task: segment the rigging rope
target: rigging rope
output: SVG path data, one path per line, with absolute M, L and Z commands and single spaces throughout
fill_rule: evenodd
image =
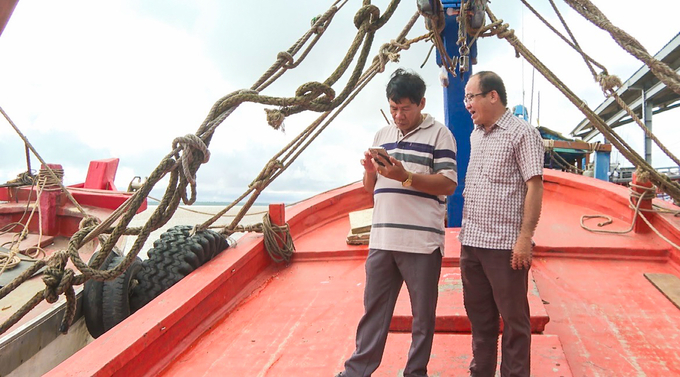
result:
M 0 299 L 43 267 L 48 266 L 44 274 L 45 289 L 37 293 L 14 314 L 0 326 L 0 335 L 44 299 L 53 303 L 62 293 L 66 296 L 67 310 L 60 327 L 61 332 L 67 332 L 75 313 L 75 293 L 72 286 L 82 284 L 89 279 L 101 281 L 110 280 L 121 274 L 134 260 L 151 232 L 159 228 L 168 221 L 179 205 L 180 199 L 185 204 L 194 204 L 196 197 L 196 187 L 195 178 L 197 169 L 209 159 L 208 145 L 217 126 L 232 113 L 239 104 L 246 101 L 279 106 L 279 110 L 273 110 L 270 125 L 280 127 L 284 117 L 305 110 L 323 112 L 322 116 L 303 132 L 302 137 L 288 145 L 303 150 L 329 123 L 315 130 L 330 113 L 332 109 L 345 107 L 376 73 L 383 71 L 385 62 L 398 60 L 397 52 L 431 35 L 422 36 L 411 41 L 405 40 L 405 34 L 414 24 L 417 14 L 409 22 L 408 26 L 393 43 L 381 49 L 380 58 L 376 57 L 368 72 L 363 72 L 375 31 L 387 22 L 399 4 L 399 0 L 392 0 L 381 16 L 378 8 L 365 1 L 353 19 L 358 32 L 345 57 L 334 72 L 323 83 L 311 82 L 298 87 L 295 97 L 283 98 L 260 95 L 257 90 L 240 90 L 226 96 L 216 102 L 196 133 L 173 141 L 173 150 L 164 157 L 145 182 L 125 203 L 104 222 L 98 225 L 93 221 L 83 221 L 80 229 L 71 237 L 67 250 L 58 252 L 47 260 L 39 260 L 8 285 L 0 289 Z M 266 166 L 246 192 L 225 210 L 230 209 L 249 194 L 253 193 L 228 229 L 233 229 L 262 190 L 299 156 L 301 152 L 292 150 L 285 157 L 291 161 L 281 162 L 275 160 L 284 152 L 282 151 Z M 142 227 L 128 228 L 128 225 L 155 184 L 169 174 L 168 188 L 157 208 Z M 121 263 L 110 270 L 97 269 L 122 235 L 137 235 L 136 241 Z M 274 66 L 281 66 L 270 70 L 252 87 L 260 90 L 270 84 L 269 79 L 296 65 L 289 62 L 288 54 L 280 55 Z M 89 266 L 80 259 L 78 251 L 82 245 L 96 236 L 100 236 L 101 251 Z M 345 1 L 336 1 L 333 7 L 315 22 L 311 29 L 318 38 L 328 26 L 337 4 L 344 5 Z M 358 53 L 357 63 L 343 91 L 337 97 L 331 86 L 341 77 Z M 65 267 L 69 258 L 80 273 L 76 274 L 72 269 Z M 289 51 L 289 55 L 299 50 L 303 44 L 299 41 Z M 338 115 L 336 111 L 328 122 Z M 118 219 L 116 226 L 111 225 Z M 358 51 L 363 40 L 363 47 Z
M 492 23 L 479 31 L 485 30 L 484 35 L 495 35 L 499 38 L 506 39 L 515 49 L 517 53 L 521 55 L 531 64 L 552 84 L 583 113 L 593 126 L 605 136 L 621 153 L 625 157 L 636 166 L 650 172 L 652 182 L 676 200 L 680 202 L 680 184 L 674 182 L 668 177 L 658 172 L 654 169 L 631 148 L 620 136 L 613 132 L 609 126 L 558 78 L 534 55 L 524 46 L 514 34 L 514 31 L 506 24 L 502 23 L 502 20 L 497 19 L 491 10 L 487 7 L 487 12 Z
M 658 60 L 649 54 L 640 42 L 624 31 L 612 24 L 602 12 L 589 0 L 563 0 L 570 6 L 580 14 L 595 25 L 608 32 L 617 43 L 625 50 L 648 66 L 655 76 L 674 92 L 680 95 L 680 76 L 665 63 Z
M 623 86 L 621 81 L 617 76 L 609 75 L 606 68 L 597 62 L 589 56 L 581 49 L 572 33 L 555 4 L 553 0 L 549 0 L 552 6 L 568 33 L 572 39 L 573 43 L 569 41 L 560 33 L 525 0 L 521 0 L 524 5 L 551 30 L 571 47 L 577 51 L 582 56 L 594 79 L 599 82 L 605 95 L 613 97 L 617 103 L 645 133 L 647 137 L 651 138 L 658 147 L 680 167 L 680 160 L 669 150 L 665 147 L 621 98 L 616 92 L 616 88 Z M 593 68 L 592 63 L 599 67 L 603 72 L 598 75 Z

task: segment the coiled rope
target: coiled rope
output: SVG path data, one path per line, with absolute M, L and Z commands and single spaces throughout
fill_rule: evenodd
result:
M 634 228 L 636 220 L 638 216 L 662 239 L 676 249 L 680 250 L 680 246 L 676 244 L 659 232 L 657 228 L 656 229 L 642 212 L 661 213 L 673 213 L 677 215 L 678 211 L 672 211 L 665 209 L 648 209 L 640 208 L 641 203 L 645 200 L 651 200 L 656 197 L 657 188 L 654 184 L 649 187 L 631 183 L 629 185 L 629 208 L 634 210 L 632 221 L 628 229 L 622 230 L 615 230 L 591 228 L 585 225 L 585 220 L 597 218 L 607 220 L 597 224 L 598 227 L 603 227 L 612 223 L 613 219 L 607 215 L 584 215 L 581 217 L 580 224 L 582 228 L 588 231 L 596 233 L 621 234 L 625 234 L 631 232 Z M 644 173 L 639 173 L 642 180 L 646 179 Z

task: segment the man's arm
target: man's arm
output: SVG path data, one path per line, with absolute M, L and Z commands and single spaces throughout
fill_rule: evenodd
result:
M 411 187 L 419 191 L 432 195 L 452 195 L 458 184 L 442 174 L 432 173 L 434 174 L 412 174 L 412 182 Z M 401 182 L 407 179 L 409 173 L 404 170 L 405 175 Z
M 528 190 L 524 202 L 524 208 L 521 227 L 519 235 L 513 249 L 511 263 L 513 269 L 530 268 L 532 261 L 532 239 L 541 213 L 543 192 L 543 185 L 542 176 L 534 176 L 526 182 Z
M 457 183 L 443 175 L 438 173 L 428 174 L 418 174 L 412 173 L 412 180 L 411 187 L 421 192 L 433 195 L 452 195 L 457 186 Z M 390 156 L 389 163 L 384 163 L 387 161 L 381 161 L 386 166 L 376 167 L 377 173 L 382 175 L 387 178 L 403 182 L 407 179 L 409 173 L 404 167 L 402 162 Z M 364 186 L 366 186 L 368 179 L 366 173 L 364 176 Z
M 374 172 L 369 172 L 365 170 L 364 173 L 363 180 L 363 184 L 364 188 L 368 193 L 372 194 L 374 190 L 377 179 L 376 173 Z
M 377 178 L 376 164 L 374 162 L 370 153 L 366 152 L 364 154 L 364 159 L 360 160 L 360 162 L 364 168 L 363 183 L 364 188 L 368 193 L 373 194 Z

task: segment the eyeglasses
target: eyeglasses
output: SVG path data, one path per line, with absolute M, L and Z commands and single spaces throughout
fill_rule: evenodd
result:
M 471 102 L 474 97 L 479 96 L 483 96 L 491 92 L 489 91 L 485 91 L 487 92 L 482 92 L 475 94 L 468 94 L 464 95 L 463 102 L 467 104 L 467 103 Z

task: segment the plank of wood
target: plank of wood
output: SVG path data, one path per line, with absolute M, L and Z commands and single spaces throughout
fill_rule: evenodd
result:
M 671 301 L 674 305 L 680 309 L 680 278 L 672 274 L 662 273 L 645 273 L 644 276 Z
M 350 227 L 353 234 L 357 234 L 364 233 L 370 231 L 372 222 L 372 218 L 373 208 L 351 212 L 349 214 Z
M 346 239 L 347 244 L 352 245 L 368 245 L 370 237 L 370 232 L 361 233 L 357 234 L 353 234 L 351 230 L 350 231 Z

